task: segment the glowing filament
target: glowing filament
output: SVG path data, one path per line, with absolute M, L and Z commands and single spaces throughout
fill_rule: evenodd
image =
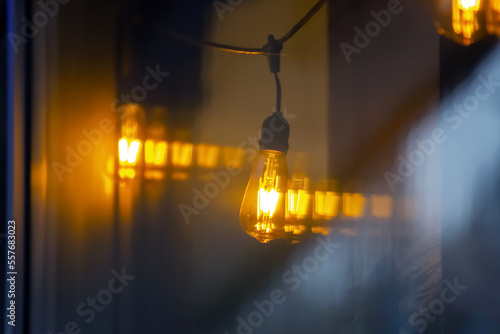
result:
M 264 188 L 260 188 L 258 194 L 258 216 L 262 216 L 272 218 L 276 208 L 280 195 L 275 189 L 265 190 Z
M 257 214 L 258 218 L 263 218 L 264 220 L 271 219 L 275 213 L 278 202 L 280 198 L 280 194 L 277 190 L 278 179 L 277 172 L 278 165 L 273 158 L 267 158 L 264 169 L 263 177 L 259 179 L 259 188 L 257 202 Z

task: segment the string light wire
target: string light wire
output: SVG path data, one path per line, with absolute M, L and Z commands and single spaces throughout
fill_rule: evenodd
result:
M 296 24 L 284 35 L 280 38 L 276 40 L 272 36 L 268 43 L 264 47 L 256 48 L 243 47 L 209 41 L 199 39 L 179 33 L 168 30 L 158 27 L 157 28 L 170 37 L 183 41 L 190 44 L 202 47 L 204 46 L 218 49 L 222 51 L 250 55 L 264 55 L 270 58 L 277 58 L 274 62 L 270 60 L 270 71 L 274 74 L 276 86 L 276 111 L 282 113 L 281 108 L 281 84 L 278 76 L 279 68 L 279 57 L 282 45 L 297 33 L 322 7 L 326 4 L 328 0 L 319 0 L 306 14 L 300 21 Z
M 188 43 L 193 45 L 211 47 L 218 49 L 222 51 L 251 55 L 269 55 L 261 48 L 257 48 L 243 47 L 220 43 L 199 39 L 179 33 L 170 31 L 170 30 L 161 29 L 162 32 L 171 37 Z M 276 41 L 280 44 L 284 43 L 293 36 L 326 4 L 328 0 L 319 0 L 306 14 L 299 22 L 295 25 L 282 37 Z

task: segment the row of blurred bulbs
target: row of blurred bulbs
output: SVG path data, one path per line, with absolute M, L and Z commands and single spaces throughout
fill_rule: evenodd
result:
M 437 16 L 436 25 L 439 33 L 463 45 L 469 45 L 490 35 L 500 37 L 500 0 L 438 0 L 437 5 Z
M 173 167 L 171 178 L 179 180 L 186 180 L 189 176 L 187 169 L 195 165 L 201 168 L 216 168 L 221 162 L 226 166 L 234 168 L 240 168 L 243 161 L 243 150 L 235 147 L 220 147 L 216 145 L 200 144 L 195 145 L 191 143 L 179 141 L 168 142 L 166 138 L 166 129 L 159 117 L 154 118 L 146 128 L 144 110 L 138 104 L 129 104 L 122 107 L 124 111 L 121 119 L 118 142 L 118 165 L 117 176 L 121 181 L 131 180 L 142 176 L 148 180 L 162 180 L 166 175 L 167 167 Z M 110 174 L 113 170 L 113 165 L 106 166 Z M 139 174 L 142 170 L 143 174 Z

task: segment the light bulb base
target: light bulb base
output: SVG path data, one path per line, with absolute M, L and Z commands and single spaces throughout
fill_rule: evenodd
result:
M 280 112 L 275 111 L 272 115 L 265 119 L 263 123 L 261 133 L 261 137 L 259 143 L 260 150 L 272 150 L 282 152 L 286 154 L 290 145 L 288 143 L 290 131 L 290 127 L 288 122 Z

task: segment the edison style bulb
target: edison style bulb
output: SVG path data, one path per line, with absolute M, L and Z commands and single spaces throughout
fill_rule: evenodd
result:
M 487 36 L 485 24 L 484 5 L 485 0 L 438 0 L 437 5 L 437 18 L 436 25 L 439 33 L 448 37 L 463 45 L 468 45 Z
M 264 120 L 261 133 L 261 138 L 259 142 L 260 150 L 255 162 L 242 203 L 239 216 L 241 225 L 247 233 L 263 243 L 285 236 L 284 230 L 286 211 L 286 205 L 288 174 L 286 159 L 286 153 L 288 149 L 289 125 L 281 113 L 277 112 Z
M 285 215 L 285 208 L 287 188 L 287 168 L 285 155 L 283 152 L 270 150 L 261 150 L 258 155 L 244 196 L 240 212 L 240 221 L 243 228 L 247 233 L 263 243 L 282 237 L 284 235 Z

